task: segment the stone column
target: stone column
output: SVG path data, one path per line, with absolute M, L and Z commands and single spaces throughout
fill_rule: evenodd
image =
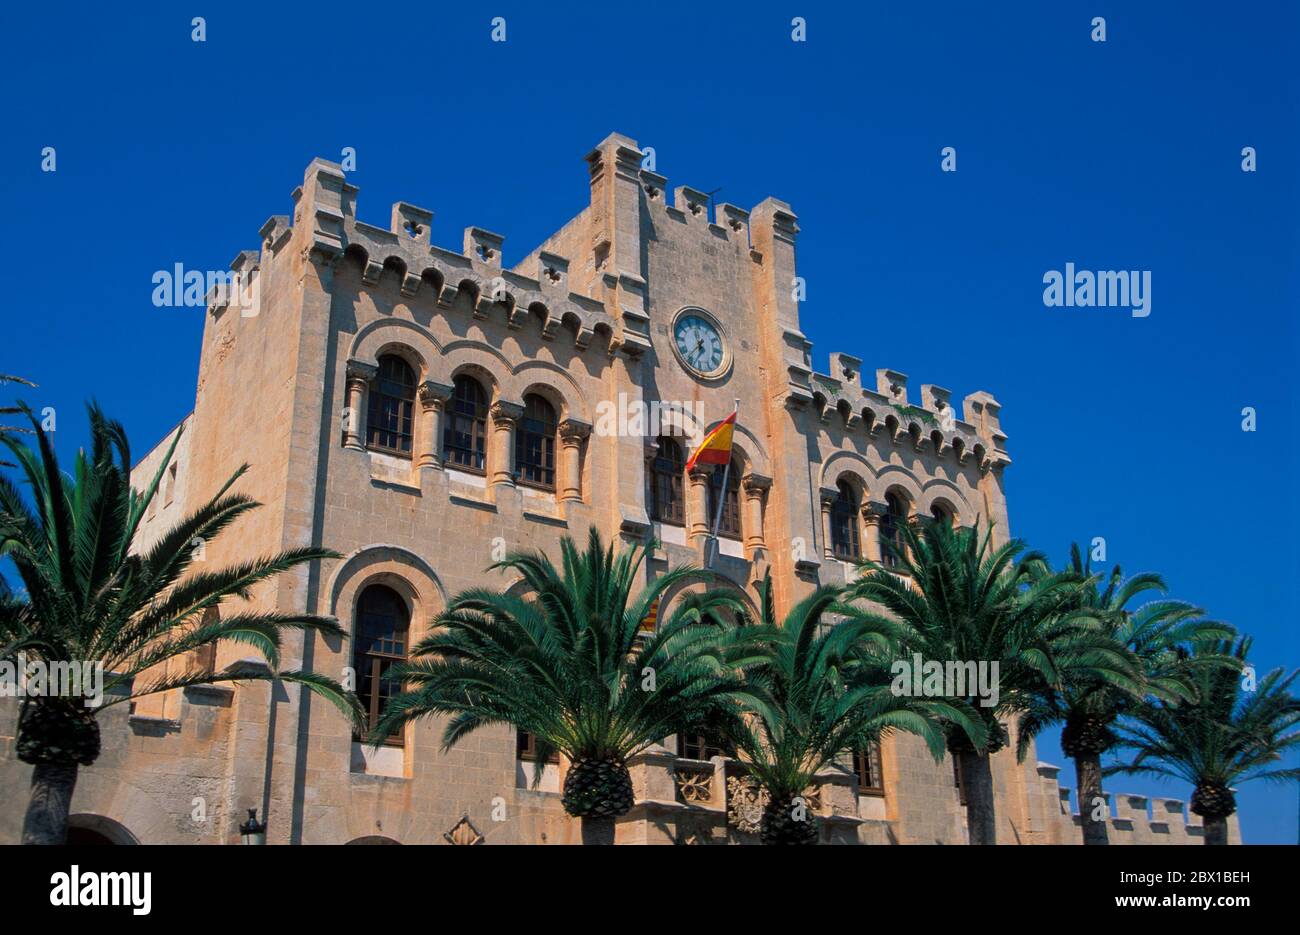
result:
M 346 399 L 344 417 L 344 447 L 355 450 L 364 450 L 364 412 L 366 390 L 377 375 L 378 367 L 355 359 L 348 359 L 346 366 Z
M 707 537 L 712 519 L 709 515 L 707 489 L 709 474 L 707 470 L 697 466 L 688 473 L 689 487 L 689 538 Z
M 441 470 L 442 460 L 440 455 L 443 431 L 443 415 L 445 404 L 451 397 L 454 387 L 430 381 L 423 381 L 419 387 L 419 398 L 421 405 L 421 416 L 417 428 L 417 467 Z
M 863 505 L 861 512 L 863 524 L 862 546 L 863 556 L 869 561 L 877 563 L 882 562 L 882 552 L 880 538 L 880 523 L 886 509 L 885 503 L 869 502 Z
M 819 492 L 821 509 L 822 553 L 823 557 L 828 560 L 835 559 L 832 546 L 831 527 L 831 516 L 833 504 L 838 495 L 838 490 L 829 488 L 821 488 Z
M 514 486 L 513 445 L 516 426 L 523 413 L 523 406 L 516 403 L 498 401 L 491 406 L 490 412 L 493 434 L 490 469 L 490 486 Z
M 581 452 L 584 441 L 590 434 L 591 428 L 590 424 L 572 419 L 566 419 L 559 424 L 559 432 L 561 448 L 560 468 L 561 490 L 561 501 L 582 501 L 581 466 Z
M 751 551 L 764 548 L 764 500 L 766 492 L 771 487 L 771 478 L 750 473 L 743 476 L 742 481 L 746 505 L 746 514 L 744 526 L 746 549 Z

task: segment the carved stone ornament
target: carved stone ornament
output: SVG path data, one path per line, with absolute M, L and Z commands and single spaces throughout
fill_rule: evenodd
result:
M 727 778 L 727 816 L 729 824 L 738 831 L 749 834 L 756 834 L 760 832 L 762 815 L 768 799 L 767 793 L 751 777 L 741 776 L 732 776 Z
M 680 767 L 675 770 L 674 777 L 681 800 L 689 804 L 703 804 L 711 801 L 713 773 L 711 769 L 699 769 Z
M 450 845 L 478 845 L 483 843 L 485 839 L 465 815 L 448 831 L 444 833 L 444 838 Z

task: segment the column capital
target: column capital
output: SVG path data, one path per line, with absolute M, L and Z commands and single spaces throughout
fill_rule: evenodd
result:
M 346 377 L 349 382 L 359 382 L 368 383 L 373 381 L 378 373 L 377 365 L 365 362 L 351 357 L 346 363 Z
M 420 401 L 425 409 L 440 408 L 450 399 L 454 391 L 454 387 L 448 385 L 426 380 L 419 384 L 418 390 Z
M 861 510 L 863 520 L 869 525 L 878 525 L 882 519 L 888 512 L 888 507 L 885 503 L 873 501 L 868 501 L 863 504 Z
M 772 486 L 772 478 L 763 475 L 752 473 L 746 473 L 742 478 L 743 487 L 747 495 L 751 497 L 760 496 Z
M 820 487 L 818 492 L 820 501 L 823 506 L 829 506 L 835 502 L 839 495 L 839 488 Z
M 558 424 L 559 436 L 564 444 L 578 444 L 590 435 L 592 427 L 590 423 L 575 419 L 565 419 Z
M 503 426 L 513 425 L 523 416 L 524 408 L 522 404 L 504 401 L 497 401 L 492 404 L 489 411 L 493 422 Z

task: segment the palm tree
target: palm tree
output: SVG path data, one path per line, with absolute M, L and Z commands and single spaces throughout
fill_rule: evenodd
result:
M 897 695 L 890 690 L 890 665 L 897 655 L 899 626 L 883 617 L 842 602 L 844 588 L 821 587 L 798 603 L 782 622 L 776 619 L 769 573 L 760 588 L 761 624 L 755 635 L 768 649 L 763 660 L 748 671 L 746 704 L 753 716 L 730 728 L 730 736 L 746 757 L 748 771 L 768 795 L 760 824 L 764 844 L 816 844 L 819 831 L 803 797 L 820 771 L 846 751 L 863 750 L 892 730 L 922 736 L 938 762 L 944 757 L 946 729 L 968 731 L 977 743 L 984 740 L 984 724 L 965 702 Z
M 1016 539 L 994 549 L 991 542 L 991 523 L 982 535 L 977 528 L 955 529 L 943 522 L 924 521 L 904 527 L 894 569 L 868 562 L 866 574 L 854 583 L 854 595 L 879 604 L 903 625 L 902 649 L 945 667 L 996 666 L 996 704 L 992 695 L 981 701 L 967 684 L 964 697 L 985 722 L 985 740 L 976 744 L 965 731 L 949 731 L 948 749 L 958 760 L 966 796 L 970 843 L 980 845 L 996 843 L 996 820 L 990 756 L 1006 745 L 1007 735 L 1000 719 L 1024 711 L 1044 686 L 1056 686 L 1081 671 L 1091 671 L 1096 678 L 1133 678 L 1134 670 L 1123 649 L 1098 628 L 1088 611 L 1079 609 L 1077 591 L 1086 583 L 1073 573 L 1037 574 L 1043 560 L 1039 553 L 1027 553 L 1025 543 Z
M 1242 673 L 1217 663 L 1227 655 L 1244 667 L 1252 641 L 1243 636 L 1234 644 L 1230 641 L 1210 641 L 1193 646 L 1193 656 L 1207 657 L 1211 663 L 1193 668 L 1194 698 L 1175 703 L 1155 698 L 1130 712 L 1117 733 L 1119 747 L 1136 751 L 1130 762 L 1106 768 L 1107 774 L 1148 774 L 1184 780 L 1194 787 L 1189 810 L 1204 819 L 1206 845 L 1227 845 L 1227 818 L 1237 810 L 1233 788 L 1243 782 L 1259 779 L 1275 782 L 1300 781 L 1300 768 L 1277 768 L 1285 752 L 1300 745 L 1300 701 L 1289 691 L 1300 670 L 1275 669 L 1266 674 L 1253 691 L 1241 688 Z
M 540 765 L 558 751 L 571 760 L 563 785 L 562 803 L 567 813 L 580 819 L 583 843 L 613 844 L 615 819 L 634 805 L 628 758 L 677 730 L 701 727 L 718 711 L 732 707 L 743 685 L 740 667 L 746 664 L 746 639 L 731 622 L 744 605 L 729 592 L 717 588 L 683 599 L 653 633 L 642 632 L 642 625 L 657 600 L 675 585 L 701 573 L 687 566 L 668 571 L 632 596 L 645 549 L 637 547 L 616 555 L 592 528 L 584 552 L 567 536 L 561 541 L 561 569 L 540 552 L 514 552 L 490 568 L 516 571 L 533 593 L 527 599 L 487 588 L 474 588 L 457 595 L 433 623 L 433 632 L 416 646 L 410 663 L 392 669 L 392 677 L 407 687 L 390 701 L 371 734 L 378 740 L 402 724 L 435 714 L 450 716 L 442 736 L 445 750 L 478 728 L 506 723 L 534 736 Z
M 176 445 L 176 438 L 143 493 L 132 490 L 129 447 L 124 429 L 90 404 L 91 452 L 79 451 L 72 476 L 62 473 L 49 440 L 28 408 L 21 405 L 40 447 L 36 452 L 6 433 L 0 439 L 17 460 L 33 501 L 30 507 L 13 481 L 0 476 L 0 556 L 12 559 L 25 594 L 0 594 L 0 659 L 13 663 L 20 654 L 47 667 L 90 664 L 103 672 L 102 705 L 66 694 L 25 697 L 20 713 L 16 750 L 19 759 L 34 766 L 23 834 L 24 843 L 63 843 L 79 766 L 90 766 L 101 752 L 97 715 L 106 708 L 179 687 L 257 677 L 191 670 L 181 674 L 153 676 L 167 661 L 227 640 L 249 644 L 276 670 L 282 633 L 290 629 L 341 635 L 341 628 L 329 619 L 306 614 L 245 610 L 214 621 L 211 614 L 228 597 L 248 598 L 252 587 L 296 566 L 336 554 L 323 549 L 298 548 L 212 570 L 192 571 L 195 538 L 209 542 L 258 503 L 228 491 L 245 469 L 238 470 L 213 498 L 163 533 L 149 549 L 134 553 L 131 546 Z M 296 682 L 330 700 L 350 717 L 360 719 L 360 705 L 332 679 L 311 672 L 282 672 L 265 676 Z
M 18 376 L 6 374 L 0 374 L 0 385 L 15 383 L 34 388 L 37 384 Z M 0 433 L 13 432 L 28 434 L 31 430 L 24 427 L 5 425 L 0 425 Z M 0 416 L 16 415 L 22 412 L 21 408 L 14 406 L 0 406 Z M 8 461 L 0 460 L 0 467 L 16 467 L 16 465 Z
M 1194 688 L 1191 670 L 1195 664 L 1215 664 L 1209 658 L 1189 659 L 1188 646 L 1205 640 L 1230 638 L 1235 634 L 1231 627 L 1203 619 L 1204 611 L 1182 601 L 1156 600 L 1132 610 L 1128 605 L 1138 596 L 1151 590 L 1162 594 L 1167 590 L 1160 576 L 1148 572 L 1125 579 L 1118 564 L 1112 570 L 1104 588 L 1090 584 L 1078 590 L 1079 607 L 1090 610 L 1116 643 L 1125 647 L 1138 666 L 1137 678 L 1114 677 L 1114 673 L 1076 670 L 1058 687 L 1043 685 L 1019 720 L 1017 754 L 1022 760 L 1032 740 L 1046 728 L 1062 723 L 1061 750 L 1074 761 L 1084 845 L 1108 845 L 1107 821 L 1094 815 L 1103 798 L 1101 757 L 1115 743 L 1114 722 L 1148 694 L 1172 702 L 1193 698 Z M 1085 559 L 1076 543 L 1071 546 L 1069 570 L 1078 577 L 1094 582 L 1090 558 Z M 1051 568 L 1044 562 L 1037 573 L 1050 576 Z

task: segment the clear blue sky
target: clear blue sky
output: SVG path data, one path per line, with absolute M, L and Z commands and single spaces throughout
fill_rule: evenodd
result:
M 360 217 L 386 226 L 390 203 L 403 199 L 435 210 L 434 242 L 457 248 L 465 225 L 503 232 L 507 264 L 518 260 L 587 202 L 585 152 L 613 129 L 655 148 L 660 173 L 745 207 L 775 194 L 800 215 L 799 264 L 809 286 L 802 319 L 820 370 L 832 349 L 965 393 L 986 388 L 1000 399 L 1013 465 L 1006 474 L 1013 531 L 1062 559 L 1070 541 L 1105 536 L 1112 562 L 1165 574 L 1174 592 L 1255 635 L 1258 666 L 1297 665 L 1296 504 L 1297 108 L 1297 5 L 1093 2 L 870 4 L 855 10 L 810 4 L 583 4 L 544 13 L 539 4 L 494 3 L 471 12 L 425 3 L 403 10 L 321 2 L 289 12 L 268 4 L 74 8 L 26 3 L 5 11 L 6 146 L 0 148 L 4 267 L 0 368 L 40 382 L 30 400 L 59 412 L 58 447 L 66 457 L 84 440 L 83 400 L 93 396 L 126 424 L 140 454 L 192 407 L 202 312 L 151 306 L 152 272 L 173 267 L 223 269 L 271 214 L 285 214 L 308 161 L 356 147 Z M 1081 268 L 1152 270 L 1152 314 L 1043 307 L 1043 273 L 1069 262 Z M 1297 792 L 1253 785 L 1239 796 L 1248 841 L 1296 842 Z M 1183 796 L 1188 789 L 1127 779 L 1111 787 Z M 507 17 L 507 42 L 488 41 L 492 15 Z M 57 173 L 38 171 L 43 146 L 57 147 Z M 791 16 L 808 19 L 808 42 L 790 41 Z M 190 41 L 192 15 L 207 16 L 207 42 Z M 939 172 L 943 146 L 957 148 L 958 172 Z M 1257 148 L 1259 172 L 1240 171 L 1242 147 Z M 1107 18 L 1107 42 L 1090 42 L 1091 17 Z M 1258 432 L 1241 431 L 1242 407 L 1257 407 Z M 1052 738 L 1039 755 L 1068 768 Z

